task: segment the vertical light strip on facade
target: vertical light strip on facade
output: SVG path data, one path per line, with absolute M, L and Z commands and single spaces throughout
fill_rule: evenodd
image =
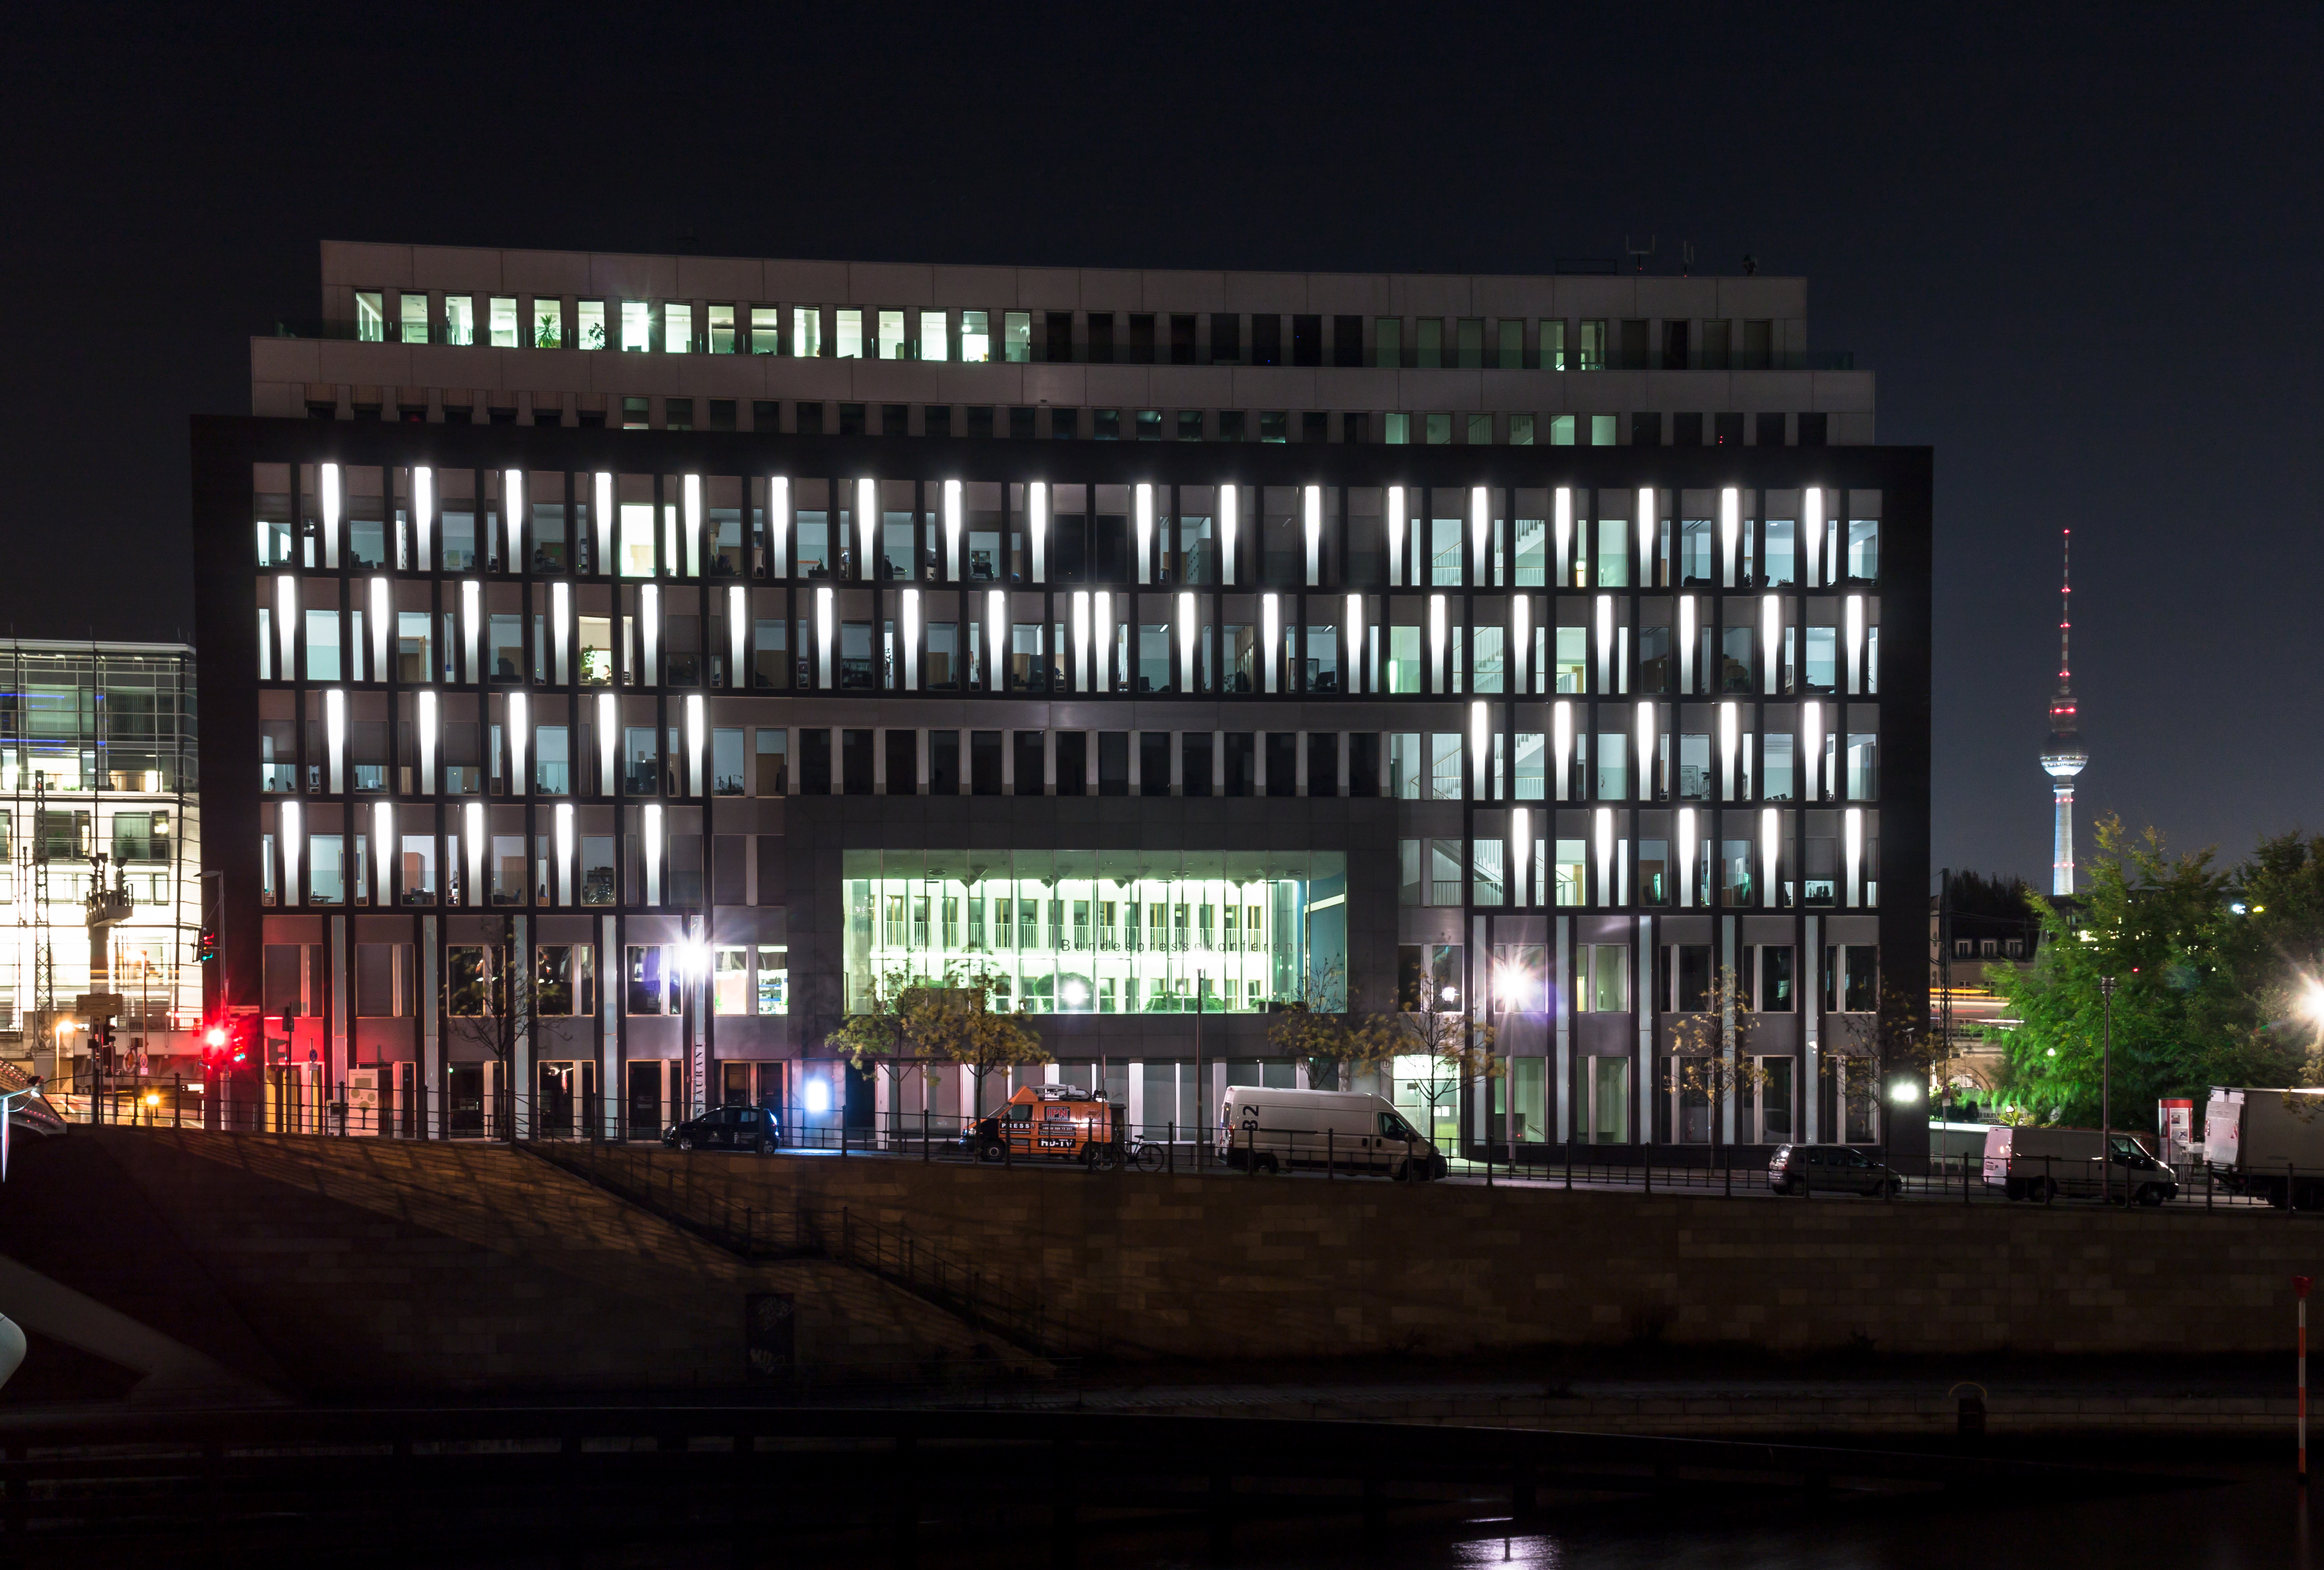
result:
M 1512 607 L 1512 691 L 1521 693 L 1532 690 L 1529 684 L 1533 666 L 1530 623 L 1532 600 L 1530 596 L 1520 595 L 1514 597 Z
M 1851 909 L 1862 906 L 1862 871 L 1864 813 L 1862 808 L 1849 808 L 1844 813 L 1844 844 L 1846 862 L 1846 905 Z
M 1388 566 L 1388 580 L 1391 585 L 1402 586 L 1405 582 L 1403 558 L 1406 534 L 1408 527 L 1406 513 L 1405 488 L 1399 485 L 1388 487 L 1386 516 L 1384 522 Z
M 1761 813 L 1761 829 L 1763 880 L 1761 906 L 1774 910 L 1780 904 L 1778 882 L 1780 841 L 1780 815 L 1775 808 L 1764 808 Z
M 281 680 L 294 680 L 297 676 L 294 661 L 295 655 L 299 596 L 296 578 L 288 573 L 277 578 L 276 606 L 276 629 L 281 654 L 275 678 Z
M 856 508 L 859 540 L 856 577 L 861 581 L 870 582 L 877 579 L 876 557 L 878 516 L 875 482 L 868 478 L 860 478 L 856 487 Z
M 1738 552 L 1740 530 L 1739 491 L 1735 487 L 1725 487 L 1720 492 L 1720 532 L 1722 553 L 1721 585 L 1729 588 L 1737 586 L 1739 558 Z
M 573 902 L 573 880 L 575 827 L 575 808 L 571 802 L 558 802 L 555 811 L 556 900 L 558 906 L 570 906 Z
M 607 798 L 614 796 L 615 770 L 618 743 L 616 697 L 609 692 L 597 695 L 597 735 L 600 762 L 600 794 Z
M 730 586 L 728 592 L 727 621 L 729 649 L 729 664 L 725 685 L 729 690 L 743 690 L 750 685 L 745 673 L 745 653 L 748 630 L 747 591 L 741 586 Z M 557 585 L 559 621 L 558 683 L 566 682 L 563 635 L 565 583 L 559 581 Z
M 1261 596 L 1261 657 L 1263 664 L 1263 690 L 1270 695 L 1279 691 L 1278 674 L 1280 669 L 1278 596 L 1271 592 Z
M 1677 600 L 1680 681 L 1682 693 L 1692 696 L 1695 690 L 1694 668 L 1698 638 L 1696 628 L 1696 600 L 1693 595 L 1681 595 Z
M 1486 586 L 1488 580 L 1488 539 L 1489 529 L 1487 487 L 1480 485 L 1471 488 L 1471 524 L 1472 563 L 1470 580 L 1471 586 Z
M 1071 605 L 1073 648 L 1073 673 L 1075 692 L 1087 692 L 1090 688 L 1090 592 L 1077 589 L 1073 595 Z
M 282 848 L 283 873 L 282 903 L 286 905 L 300 904 L 300 866 L 303 835 L 302 804 L 295 800 L 286 800 L 280 804 L 278 818 Z
M 438 733 L 437 694 L 431 689 L 423 689 L 416 694 L 415 707 L 420 778 L 418 783 L 418 794 L 432 795 L 437 792 L 436 754 Z
M 503 471 L 503 493 L 508 556 L 504 570 L 512 574 L 521 574 L 527 568 L 522 545 L 524 512 L 523 493 L 523 471 L 512 468 Z
M 1480 801 L 1488 799 L 1490 734 L 1489 706 L 1482 699 L 1471 703 L 1470 746 L 1471 760 L 1471 799 Z
M 434 505 L 432 468 L 420 466 L 413 469 L 413 522 L 417 558 L 416 569 L 423 572 L 433 570 L 432 527 Z
M 916 588 L 906 588 L 901 595 L 903 688 L 908 691 L 918 690 L 918 660 L 920 615 L 920 592 Z M 742 592 L 739 588 L 733 592 L 739 597 Z
M 660 617 L 659 585 L 649 583 L 639 586 L 640 624 L 642 664 L 642 680 L 648 687 L 659 683 L 659 639 Z
M 1311 587 L 1320 586 L 1322 530 L 1321 513 L 1321 486 L 1310 484 L 1303 488 L 1303 499 L 1306 561 L 1306 585 Z
M 1804 799 L 1812 802 L 1822 799 L 1821 764 L 1823 754 L 1821 702 L 1811 699 L 1803 705 L 1803 731 L 1802 746 L 1804 769 Z
M 1197 660 L 1197 609 L 1195 594 L 1183 590 L 1177 596 L 1181 675 L 1179 691 L 1189 694 L 1199 690 L 1200 673 Z
M 1572 567 L 1572 492 L 1571 487 L 1562 486 L 1556 489 L 1554 498 L 1554 522 L 1555 581 L 1562 586 L 1587 586 L 1577 583 Z
M 1782 610 L 1780 596 L 1770 594 L 1763 596 L 1763 694 L 1774 695 L 1779 692 Z
M 687 576 L 697 578 L 700 575 L 700 558 L 703 535 L 703 503 L 700 475 L 689 473 L 682 477 L 685 537 L 684 555 Z
M 686 738 L 688 758 L 688 795 L 698 797 L 704 793 L 703 772 L 703 754 L 705 744 L 705 699 L 701 693 L 691 693 L 687 696 L 685 706 Z
M 1446 657 L 1447 629 L 1445 595 L 1435 592 L 1429 598 L 1429 629 L 1430 649 L 1427 690 L 1438 694 L 1449 693 L 1450 688 Z
M 468 906 L 481 906 L 487 902 L 484 879 L 485 851 L 485 817 L 483 804 L 472 801 L 466 804 L 464 816 L 466 867 L 462 904 Z
M 376 682 L 389 679 L 392 615 L 389 581 L 382 576 L 371 579 L 370 591 L 372 631 L 371 670 L 369 679 Z
M 1863 692 L 1863 659 L 1865 616 L 1864 596 L 1849 594 L 1845 600 L 1845 615 L 1848 654 L 1847 691 L 1853 696 Z
M 1095 690 L 1104 692 L 1111 690 L 1114 678 L 1110 667 L 1115 642 L 1113 633 L 1112 600 L 1110 591 L 1098 590 L 1094 597 L 1095 642 L 1093 685 Z
M 1658 534 L 1659 512 L 1656 489 L 1644 485 L 1637 490 L 1637 524 L 1636 533 L 1636 564 L 1632 581 L 1642 586 L 1654 584 L 1656 580 L 1653 568 Z
M 1696 884 L 1695 864 L 1698 847 L 1697 811 L 1692 808 L 1682 808 L 1677 814 L 1677 833 L 1678 907 L 1693 908 Z
M 515 690 L 506 696 L 506 720 L 511 771 L 508 794 L 521 798 L 528 793 L 527 756 L 530 735 L 529 697 L 524 691 Z
M 1137 580 L 1140 585 L 1151 583 L 1153 514 L 1152 485 L 1140 482 L 1134 488 L 1134 529 L 1137 557 Z M 1231 529 L 1231 525 L 1224 524 L 1222 516 L 1222 528 Z
M 323 518 L 324 558 L 321 567 L 335 569 L 337 565 L 339 526 L 342 506 L 340 468 L 335 462 L 320 465 L 319 479 Z
M 1657 759 L 1657 732 L 1655 705 L 1650 700 L 1641 700 L 1637 706 L 1636 724 L 1637 755 L 1637 800 L 1647 803 L 1655 799 L 1654 773 Z
M 1806 548 L 1806 586 L 1821 586 L 1827 580 L 1821 565 L 1824 542 L 1824 512 L 1823 494 L 1821 487 L 1810 486 L 1804 489 L 1803 495 L 1803 542 Z
M 659 804 L 648 804 L 642 808 L 643 871 L 646 886 L 645 903 L 657 906 L 661 903 L 663 828 L 663 810 Z
M 1598 880 L 1598 884 L 1592 904 L 1602 906 L 1616 904 L 1613 869 L 1614 845 L 1613 817 L 1610 808 L 1600 807 L 1594 812 L 1594 831 Z
M 597 574 L 612 577 L 615 569 L 613 552 L 613 480 L 610 472 L 595 473 L 593 512 L 596 542 L 596 548 L 592 565 Z
M 464 653 L 463 677 L 466 683 L 473 684 L 483 679 L 478 657 L 481 615 L 481 586 L 478 581 L 471 579 L 461 582 Z
M 1048 529 L 1049 494 L 1046 483 L 1035 481 L 1027 485 L 1028 523 L 1030 540 L 1032 583 L 1046 583 L 1046 550 Z
M 963 508 L 963 483 L 958 480 L 945 480 L 943 486 L 943 524 L 945 545 L 945 573 L 947 581 L 957 582 L 960 578 L 960 540 Z
M 1517 806 L 1511 814 L 1511 846 L 1510 897 L 1512 905 L 1524 906 L 1541 902 L 1537 898 L 1529 898 L 1528 875 L 1531 865 L 1532 839 L 1529 809 Z
M 1721 758 L 1722 800 L 1734 801 L 1738 797 L 1737 757 L 1739 738 L 1738 706 L 1731 701 L 1720 704 L 1720 729 Z
M 768 515 L 767 523 L 772 575 L 779 579 L 789 576 L 788 550 L 790 508 L 790 492 L 788 476 L 770 476 L 768 483 Z M 954 520 L 956 531 L 956 513 Z
M 815 632 L 816 653 L 816 686 L 826 690 L 832 686 L 831 649 L 833 632 L 834 590 L 828 586 L 818 586 L 815 597 Z
M 1572 705 L 1567 701 L 1559 701 L 1554 705 L 1552 716 L 1553 761 L 1555 772 L 1554 800 L 1563 801 L 1569 799 L 1572 750 Z
M 1345 688 L 1349 692 L 1360 694 L 1371 690 L 1371 671 L 1364 657 L 1364 619 L 1362 596 L 1350 593 L 1346 597 L 1346 665 L 1349 674 Z
M 395 863 L 395 811 L 391 802 L 380 801 L 374 804 L 372 838 L 375 852 L 376 883 L 374 902 L 383 908 L 395 901 L 393 869 Z
M 996 589 L 987 592 L 987 644 L 989 666 L 988 689 L 994 692 L 1005 690 L 1005 640 L 1007 629 L 1005 596 L 1001 590 Z
M 346 714 L 346 695 L 344 689 L 336 687 L 326 689 L 323 695 L 327 753 L 327 788 L 334 796 L 345 791 Z
M 1615 687 L 1611 670 L 1613 635 L 1613 596 L 1602 594 L 1597 596 L 1597 622 L 1598 669 L 1593 690 L 1601 695 L 1612 692 Z
M 1232 484 L 1220 486 L 1219 497 L 1222 536 L 1222 582 L 1223 586 L 1234 586 L 1239 525 L 1239 491 Z

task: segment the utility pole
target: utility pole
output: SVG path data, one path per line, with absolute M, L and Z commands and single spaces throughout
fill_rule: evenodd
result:
M 2111 1027 L 2111 1003 L 2117 986 L 2116 977 L 2107 975 L 2100 977 L 2099 985 L 2104 1004 L 2104 1020 L 2101 1063 L 2101 1202 L 2111 1202 L 2110 1064 Z

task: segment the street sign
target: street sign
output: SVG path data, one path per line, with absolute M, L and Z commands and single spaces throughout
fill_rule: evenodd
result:
M 125 1001 L 123 994 L 113 993 L 77 994 L 72 1011 L 86 1020 L 115 1018 L 125 1013 Z

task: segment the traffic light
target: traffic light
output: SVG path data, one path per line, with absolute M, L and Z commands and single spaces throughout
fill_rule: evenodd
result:
M 219 948 L 218 935 L 215 928 L 205 928 L 198 932 L 195 957 L 196 964 L 205 964 L 217 959 Z

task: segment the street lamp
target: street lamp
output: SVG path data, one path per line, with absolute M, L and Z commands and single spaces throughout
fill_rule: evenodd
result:
M 2116 978 L 2108 974 L 2098 979 L 2105 1011 L 2101 1063 L 2101 1203 L 2111 1201 L 2110 1070 L 2111 1003 L 2116 989 Z

